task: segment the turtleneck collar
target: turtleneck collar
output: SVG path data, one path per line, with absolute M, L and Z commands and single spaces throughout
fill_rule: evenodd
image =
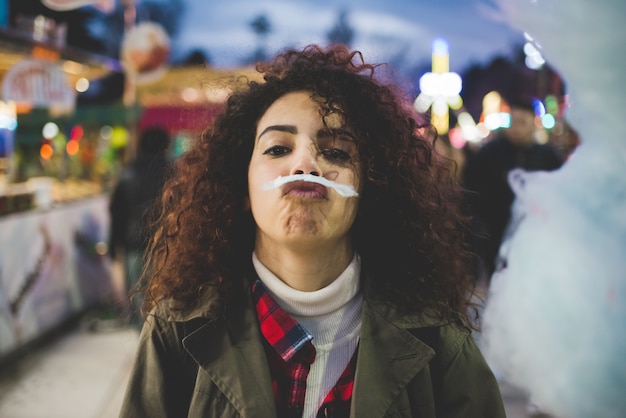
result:
M 351 262 L 338 278 L 324 288 L 310 292 L 301 291 L 294 289 L 281 280 L 262 264 L 254 252 L 252 257 L 255 270 L 270 294 L 285 311 L 292 315 L 301 316 L 319 316 L 334 312 L 344 306 L 359 292 L 360 286 L 359 280 L 361 267 L 359 258 L 356 253 Z

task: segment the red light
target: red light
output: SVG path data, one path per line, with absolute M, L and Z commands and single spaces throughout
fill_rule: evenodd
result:
M 70 138 L 72 140 L 80 141 L 82 138 L 84 134 L 84 130 L 81 125 L 77 125 L 73 127 L 71 131 Z
M 449 131 L 449 138 L 451 145 L 455 148 L 460 149 L 464 147 L 466 142 L 466 141 L 460 128 L 456 127 Z

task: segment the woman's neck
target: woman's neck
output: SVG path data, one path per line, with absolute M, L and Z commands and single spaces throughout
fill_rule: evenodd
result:
M 263 265 L 287 285 L 297 290 L 304 291 L 313 291 L 321 289 L 333 282 L 343 272 L 353 259 L 354 253 L 351 245 L 342 244 L 314 250 L 286 248 L 278 246 L 261 245 L 258 241 L 255 250 L 256 255 Z

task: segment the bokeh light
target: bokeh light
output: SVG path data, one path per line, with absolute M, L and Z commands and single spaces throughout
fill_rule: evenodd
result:
M 44 138 L 49 139 L 51 139 L 55 137 L 59 132 L 59 128 L 57 124 L 53 122 L 49 122 L 44 125 L 44 126 L 42 130 L 42 134 Z
M 72 139 L 67 142 L 66 147 L 66 151 L 68 155 L 72 156 L 77 154 L 79 150 L 80 146 L 78 141 L 74 139 Z
M 51 145 L 46 143 L 41 146 L 40 151 L 40 157 L 45 160 L 49 160 L 53 155 L 54 151 Z

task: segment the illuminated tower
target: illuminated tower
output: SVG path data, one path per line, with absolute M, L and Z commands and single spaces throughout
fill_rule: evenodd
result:
M 449 58 L 448 45 L 447 41 L 441 38 L 437 38 L 433 41 L 432 52 L 432 72 L 427 72 L 420 79 L 419 84 L 421 93 L 416 99 L 414 105 L 419 112 L 424 112 L 431 108 L 431 122 L 436 128 L 439 134 L 444 134 L 448 132 L 449 128 L 449 108 L 458 109 L 462 106 L 462 100 L 460 94 L 462 87 L 462 81 L 460 76 L 456 73 L 449 71 Z

